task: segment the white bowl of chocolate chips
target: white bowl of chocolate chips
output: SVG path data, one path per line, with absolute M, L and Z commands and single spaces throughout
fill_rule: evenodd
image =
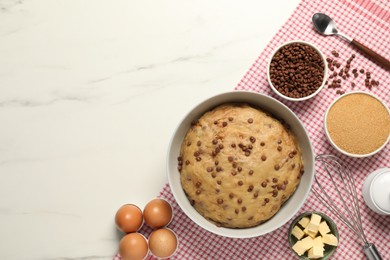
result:
M 295 41 L 286 42 L 274 50 L 269 60 L 267 68 L 267 78 L 272 90 L 279 96 L 290 101 L 303 101 L 311 98 L 315 96 L 321 91 L 325 84 L 328 70 L 325 56 L 322 53 L 315 45 L 304 41 L 297 40 Z
M 314 155 L 312 146 L 307 133 L 303 125 L 296 115 L 285 105 L 273 98 L 259 93 L 244 91 L 233 91 L 224 93 L 211 97 L 194 107 L 179 123 L 173 135 L 169 145 L 167 160 L 167 175 L 171 190 L 178 204 L 187 216 L 198 225 L 206 230 L 221 236 L 236 238 L 247 238 L 260 236 L 271 232 L 277 229 L 289 221 L 299 210 L 303 205 L 309 194 L 314 177 Z M 300 181 L 295 191 L 288 200 L 284 202 L 280 208 L 270 219 L 256 226 L 245 228 L 229 228 L 218 225 L 202 216 L 194 207 L 184 191 L 181 182 L 181 165 L 184 165 L 180 158 L 181 148 L 184 139 L 193 122 L 197 120 L 205 113 L 220 105 L 232 103 L 244 103 L 268 113 L 281 122 L 293 133 L 300 148 L 303 162 L 301 166 L 301 174 L 298 178 Z M 257 204 L 253 201 L 251 205 L 245 205 L 252 207 L 258 207 L 260 212 L 262 210 L 261 203 Z M 261 149 L 260 143 L 252 149 Z M 257 184 L 261 185 L 262 180 L 255 184 L 255 190 Z M 286 156 L 285 161 L 292 160 Z M 273 184 L 271 179 L 269 186 Z M 231 186 L 226 189 L 234 189 Z

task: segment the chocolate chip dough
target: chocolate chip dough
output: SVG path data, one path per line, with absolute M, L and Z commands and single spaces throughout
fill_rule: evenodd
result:
M 181 175 L 181 184 L 190 202 L 199 213 L 209 220 L 220 226 L 232 228 L 244 228 L 256 226 L 272 217 L 295 191 L 303 173 L 303 163 L 300 149 L 295 138 L 285 125 L 270 115 L 258 109 L 245 104 L 224 104 L 204 114 L 197 122 L 193 122 L 183 141 L 180 154 L 178 158 L 178 169 Z

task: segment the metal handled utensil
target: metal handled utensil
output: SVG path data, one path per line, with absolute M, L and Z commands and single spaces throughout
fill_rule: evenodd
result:
M 390 61 L 385 58 L 367 47 L 361 43 L 351 37 L 341 33 L 337 29 L 336 24 L 330 17 L 325 14 L 321 13 L 315 13 L 312 17 L 312 21 L 316 30 L 320 33 L 324 35 L 335 35 L 339 36 L 350 43 L 355 47 L 381 65 L 387 70 L 390 70 Z
M 382 258 L 376 247 L 373 243 L 368 242 L 363 229 L 355 182 L 348 166 L 342 160 L 335 156 L 331 155 L 319 155 L 314 159 L 322 168 L 315 172 L 315 181 L 312 187 L 312 190 L 318 200 L 331 212 L 352 231 L 359 237 L 362 243 L 364 252 L 368 260 L 382 260 Z

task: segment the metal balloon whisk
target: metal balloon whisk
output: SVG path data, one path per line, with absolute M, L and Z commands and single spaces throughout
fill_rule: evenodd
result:
M 339 158 L 335 156 L 323 154 L 316 156 L 315 160 L 322 167 L 323 171 L 315 173 L 315 182 L 312 187 L 312 190 L 320 202 L 342 222 L 362 240 L 365 254 L 369 260 L 382 260 L 382 259 L 375 245 L 368 242 L 363 229 L 355 182 L 348 166 Z

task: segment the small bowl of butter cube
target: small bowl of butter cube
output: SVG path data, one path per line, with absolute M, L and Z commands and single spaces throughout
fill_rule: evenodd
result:
M 317 259 L 324 260 L 329 258 L 335 251 L 339 242 L 339 234 L 336 225 L 330 217 L 320 212 L 304 212 L 292 221 L 291 225 L 288 232 L 288 238 L 292 249 L 299 258 L 307 260 L 310 259 Z

